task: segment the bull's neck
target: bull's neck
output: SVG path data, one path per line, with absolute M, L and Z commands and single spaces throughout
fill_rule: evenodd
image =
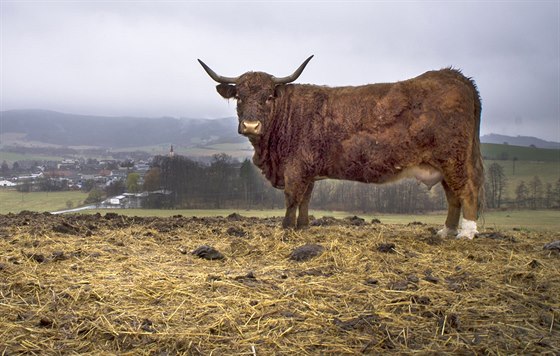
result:
M 254 149 L 253 163 L 259 167 L 260 168 L 262 168 L 263 155 L 262 138 L 260 137 L 249 137 L 249 140 L 252 145 Z

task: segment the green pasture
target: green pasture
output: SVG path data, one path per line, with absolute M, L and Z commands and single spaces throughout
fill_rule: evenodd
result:
M 0 164 L 5 161 L 11 166 L 14 162 L 19 161 L 34 161 L 38 162 L 45 161 L 57 161 L 65 158 L 61 156 L 55 156 L 36 154 L 26 154 L 0 151 Z
M 49 211 L 48 212 L 67 209 L 67 202 L 71 201 L 74 208 L 82 205 L 88 194 L 78 191 L 52 192 L 35 192 L 23 193 L 10 189 L 0 189 L 0 214 L 15 213 L 25 210 L 41 212 Z
M 560 177 L 560 162 L 519 161 L 515 162 L 511 160 L 507 161 L 501 160 L 487 160 L 483 163 L 487 169 L 492 163 L 497 163 L 503 167 L 507 180 L 506 197 L 510 199 L 515 198 L 515 190 L 521 181 L 523 181 L 527 184 L 537 175 L 543 184 L 543 190 L 545 190 L 546 183 L 550 183 L 553 187 Z
M 512 160 L 516 159 L 518 161 L 532 161 L 553 162 L 560 163 L 560 150 L 556 149 L 549 149 L 515 146 L 500 144 L 481 143 L 481 149 L 482 155 L 488 159 Z

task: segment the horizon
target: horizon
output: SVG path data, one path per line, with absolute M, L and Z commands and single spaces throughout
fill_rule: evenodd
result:
M 95 117 L 111 119 L 111 118 L 118 119 L 143 119 L 152 120 L 165 119 L 188 120 L 220 120 L 233 119 L 237 120 L 236 116 L 219 117 L 211 118 L 192 117 L 162 116 L 111 116 L 77 113 L 63 112 L 46 109 L 12 109 L 8 110 L 2 110 L 0 113 L 17 111 L 22 112 L 28 111 L 37 112 L 46 112 L 71 116 L 77 116 L 87 118 L 93 118 Z M 556 141 L 550 140 L 537 136 L 514 134 L 507 134 L 496 132 L 481 133 L 480 137 L 495 135 L 504 136 L 514 138 L 535 138 L 549 143 L 560 144 L 560 140 Z

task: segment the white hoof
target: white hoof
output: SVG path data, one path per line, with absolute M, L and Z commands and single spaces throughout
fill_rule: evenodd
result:
M 457 236 L 458 240 L 464 238 L 472 240 L 478 232 L 477 230 L 477 226 L 476 221 L 464 220 L 463 219 L 461 229 L 458 235 Z
M 456 236 L 457 234 L 457 230 L 448 228 L 449 227 L 444 226 L 442 229 L 437 232 L 437 236 L 441 237 Z

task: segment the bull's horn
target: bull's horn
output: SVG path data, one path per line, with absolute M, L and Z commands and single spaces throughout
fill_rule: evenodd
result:
M 198 61 L 202 66 L 204 69 L 212 79 L 219 83 L 226 84 L 235 84 L 239 77 L 227 77 L 221 76 L 216 73 L 209 67 L 203 62 L 199 59 L 198 60 Z
M 314 55 L 311 55 L 310 57 L 306 59 L 294 73 L 289 76 L 281 78 L 279 78 L 273 77 L 273 81 L 277 84 L 285 84 L 290 83 L 296 80 L 301 74 L 310 60 L 312 59 Z

